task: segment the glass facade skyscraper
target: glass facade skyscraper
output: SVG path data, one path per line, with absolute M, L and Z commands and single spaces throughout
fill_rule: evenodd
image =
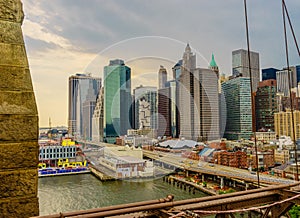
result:
M 87 74 L 77 74 L 69 77 L 69 100 L 68 113 L 69 111 L 68 118 L 68 128 L 69 134 L 79 137 L 83 137 L 85 135 L 89 137 L 92 130 L 90 128 L 92 127 L 88 124 L 92 121 L 89 120 L 84 122 L 84 119 L 91 119 L 91 115 L 93 112 L 93 108 L 90 108 L 90 115 L 84 116 L 84 105 L 94 105 L 93 102 L 95 102 L 101 85 L 101 78 L 92 77 L 91 75 Z M 84 123 L 89 125 L 84 127 Z
M 300 81 L 300 65 L 295 66 L 296 68 L 297 79 L 297 83 L 299 83 Z
M 272 79 L 268 80 L 265 80 L 259 83 L 258 89 L 255 96 L 255 101 L 256 123 L 256 131 L 265 130 L 270 130 L 274 131 L 274 113 L 278 112 L 276 94 L 276 80 Z
M 131 69 L 125 65 L 123 60 L 115 59 L 117 60 L 111 60 L 109 66 L 104 66 L 104 121 L 103 130 L 104 132 L 103 137 L 104 142 L 112 143 L 116 143 L 116 137 L 126 134 L 128 129 L 130 129 L 131 114 L 130 110 L 131 104 Z
M 276 80 L 276 72 L 280 70 L 279 69 L 271 68 L 265 68 L 267 69 L 262 69 L 262 81 L 272 79 Z
M 226 122 L 225 135 L 224 133 L 225 138 L 232 140 L 242 139 L 249 139 L 252 134 L 252 106 L 251 101 L 250 82 L 250 78 L 240 77 L 235 78 L 222 83 L 222 91 L 225 97 L 226 101 L 226 111 L 227 117 Z
M 237 49 L 239 50 L 232 51 L 232 76 L 250 77 L 248 54 L 247 50 L 241 49 Z M 251 51 L 250 52 L 251 70 L 253 87 L 253 91 L 254 93 L 257 89 L 258 84 L 260 80 L 260 76 L 259 57 L 259 53 Z

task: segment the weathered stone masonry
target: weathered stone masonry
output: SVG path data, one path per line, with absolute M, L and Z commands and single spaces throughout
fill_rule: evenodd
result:
M 38 215 L 37 181 L 38 145 L 37 141 L 38 137 L 38 115 L 25 48 L 21 27 L 23 19 L 23 15 L 22 4 L 20 0 L 0 0 L 0 217 L 24 218 L 32 216 Z

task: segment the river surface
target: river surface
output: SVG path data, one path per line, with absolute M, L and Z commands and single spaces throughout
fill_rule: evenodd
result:
M 196 194 L 191 194 L 188 192 L 162 181 L 162 178 L 139 181 L 125 181 L 121 180 L 113 181 L 108 181 L 102 182 L 90 174 L 82 174 L 80 175 L 59 176 L 53 177 L 47 177 L 39 178 L 38 191 L 40 215 L 48 215 L 63 212 L 96 208 L 105 206 L 121 204 L 163 198 L 170 194 L 174 194 L 176 200 L 207 196 L 207 195 L 196 190 Z

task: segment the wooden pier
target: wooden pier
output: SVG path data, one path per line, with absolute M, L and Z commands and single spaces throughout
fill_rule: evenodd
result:
M 115 180 L 115 178 L 111 177 L 112 176 L 106 175 L 106 174 L 102 172 L 94 166 L 93 165 L 89 165 L 89 168 L 92 174 L 100 180 L 103 181 Z
M 200 190 L 200 191 L 210 195 L 217 195 L 217 193 L 213 190 L 207 188 L 197 184 L 193 182 L 187 181 L 184 179 L 180 178 L 170 175 L 169 176 L 163 177 L 163 179 L 164 181 L 169 183 L 173 185 L 175 185 L 180 188 L 186 190 L 190 192 L 195 193 L 195 190 Z

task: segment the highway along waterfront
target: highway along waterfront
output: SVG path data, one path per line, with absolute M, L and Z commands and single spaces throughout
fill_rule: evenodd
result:
M 78 175 L 59 176 L 39 178 L 38 193 L 39 201 L 40 215 L 46 215 L 69 211 L 82 210 L 107 206 L 155 199 L 164 198 L 168 195 L 171 194 L 175 196 L 175 200 L 181 200 L 190 198 L 207 196 L 207 194 L 198 191 L 194 194 L 164 182 L 162 178 L 136 181 L 123 181 L 125 180 L 107 181 L 103 182 L 94 177 L 92 174 L 82 174 Z

